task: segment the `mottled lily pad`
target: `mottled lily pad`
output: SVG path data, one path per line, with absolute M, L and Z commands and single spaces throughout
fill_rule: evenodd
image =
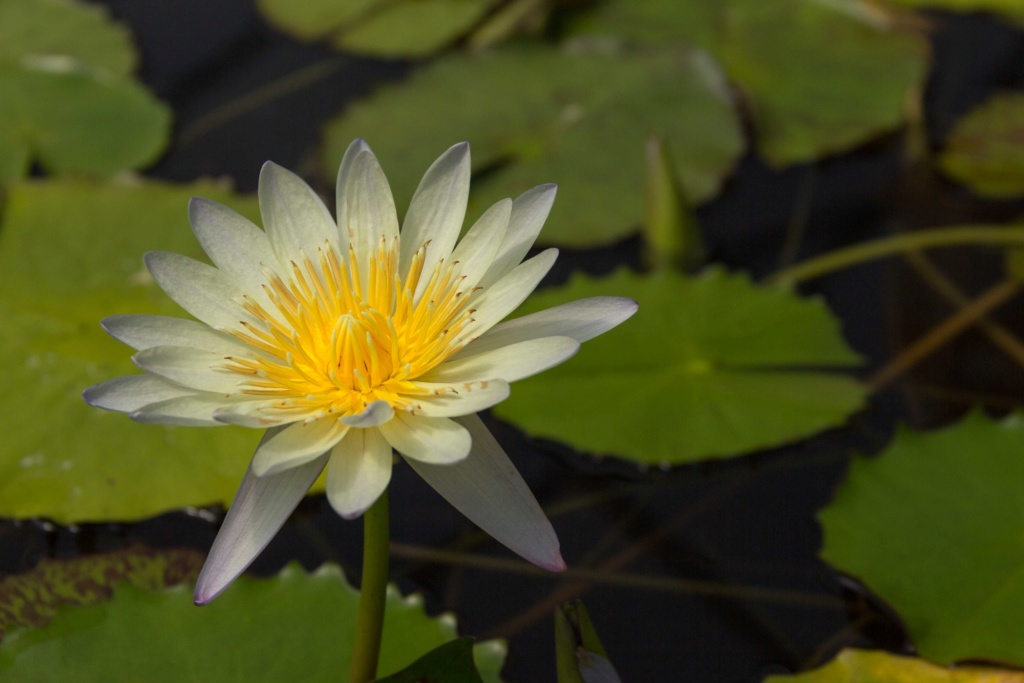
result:
M 289 0 L 258 0 L 258 6 L 269 21 L 295 37 L 308 40 L 329 38 L 336 49 L 381 57 L 412 57 L 428 55 L 442 49 L 467 32 L 503 0 L 308 0 L 300 4 Z
M 70 0 L 0 0 L 0 125 L 0 181 L 26 174 L 33 159 L 51 173 L 91 173 L 107 176 L 124 169 L 140 167 L 153 161 L 167 143 L 170 124 L 170 111 L 129 77 L 137 58 L 124 29 L 109 21 L 98 8 Z
M 907 97 L 919 95 L 927 69 L 927 46 L 923 36 L 900 26 L 883 7 L 852 0 L 775 0 L 697 0 L 693 2 L 611 0 L 598 6 L 592 15 L 583 17 L 576 28 L 579 32 L 618 37 L 642 44 L 692 43 L 703 47 L 724 64 L 729 78 L 744 92 L 756 130 L 760 154 L 774 165 L 789 165 L 843 152 L 899 126 L 905 119 Z
M 819 515 L 825 533 L 822 557 L 836 568 L 854 575 L 897 610 L 922 656 L 940 663 L 982 659 L 1024 665 L 1020 615 L 1024 610 L 1024 499 L 1020 493 L 1024 472 L 1024 421 L 1016 415 L 999 423 L 977 412 L 951 427 L 927 434 L 901 430 L 887 449 L 876 458 L 857 458 L 832 504 Z
M 380 157 L 400 207 L 408 203 L 424 169 L 445 146 L 467 139 L 471 142 L 475 177 L 469 213 L 477 214 L 504 197 L 513 197 L 542 182 L 559 182 L 560 190 L 554 211 L 540 238 L 542 242 L 582 246 L 608 243 L 634 233 L 644 214 L 645 142 L 655 132 L 663 135 L 689 199 L 699 203 L 716 193 L 744 146 L 732 100 L 714 63 L 702 52 L 681 48 L 622 50 L 581 44 L 572 49 L 548 49 L 532 46 L 501 50 L 476 57 L 452 56 L 418 70 L 405 83 L 384 87 L 371 97 L 355 104 L 325 128 L 324 168 L 336 168 L 351 139 L 364 136 Z
M 1024 683 L 1024 672 L 995 668 L 975 666 L 951 668 L 938 666 L 923 659 L 896 655 L 880 651 L 868 651 L 848 649 L 842 651 L 831 661 L 818 669 L 794 675 L 774 675 L 766 678 L 764 683 L 890 683 L 901 682 L 926 683 Z
M 98 325 L 103 317 L 118 313 L 156 313 L 188 317 L 154 284 L 141 262 L 144 251 L 166 249 L 201 258 L 202 253 L 187 223 L 187 199 L 194 194 L 227 203 L 254 219 L 259 214 L 255 200 L 241 198 L 210 182 L 181 186 L 134 180 L 111 184 L 75 181 L 41 181 L 16 184 L 9 189 L 0 231 L 0 311 L 6 325 L 0 339 L 0 363 L 5 369 L 5 390 L 0 397 L 0 424 L 6 437 L 0 445 L 0 517 L 48 517 L 63 523 L 98 520 L 137 520 L 172 509 L 231 501 L 261 433 L 241 428 L 176 428 L 134 423 L 125 416 L 89 408 L 81 399 L 82 390 L 98 381 L 138 372 L 129 360 L 132 350 L 108 337 Z
M 212 604 L 200 608 L 193 605 L 191 582 L 158 591 L 114 580 L 110 599 L 83 606 L 63 606 L 45 626 L 11 629 L 0 646 L 0 678 L 22 682 L 104 683 L 113 680 L 179 683 L 183 680 L 210 683 L 238 680 L 255 683 L 297 680 L 309 683 L 336 681 L 348 670 L 359 595 L 334 566 L 325 566 L 310 575 L 294 564 L 272 579 L 242 578 Z M 419 596 L 402 597 L 393 585 L 388 591 L 380 670 L 386 676 L 406 667 L 422 655 L 455 638 L 455 619 L 449 615 L 427 617 Z M 506 646 L 496 640 L 476 645 L 473 656 L 485 682 L 498 682 Z
M 951 133 L 939 162 L 945 174 L 969 187 L 978 194 L 986 197 L 1003 198 L 1024 195 L 1024 93 L 1004 93 L 991 98 L 961 119 Z
M 837 322 L 821 301 L 801 299 L 784 288 L 757 288 L 747 277 L 712 267 L 694 278 L 666 272 L 643 278 L 625 271 L 600 280 L 577 275 L 566 287 L 541 292 L 526 303 L 532 311 L 591 295 L 623 295 L 639 301 L 639 312 L 626 324 L 585 344 L 577 356 L 559 367 L 515 384 L 509 399 L 495 407 L 495 413 L 533 434 L 562 441 L 585 451 L 615 455 L 642 463 L 679 463 L 730 456 L 790 442 L 840 424 L 864 405 L 865 389 L 851 377 L 825 369 L 855 367 L 860 360 L 843 342 Z M 551 397 L 557 397 L 557 408 L 552 410 Z

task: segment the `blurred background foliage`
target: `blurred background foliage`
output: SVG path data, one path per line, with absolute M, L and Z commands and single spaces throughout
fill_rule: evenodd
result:
M 1024 207 L 1024 4 L 1008 0 L 236 0 L 259 34 L 294 47 L 294 60 L 271 64 L 269 43 L 234 35 L 212 7 L 174 27 L 126 1 L 0 0 L 0 363 L 6 379 L 1 401 L 0 506 L 9 577 L 0 583 L 0 672 L 20 680 L 107 680 L 133 651 L 132 674 L 152 681 L 176 673 L 167 660 L 219 679 L 280 680 L 282 667 L 306 680 L 329 680 L 344 663 L 344 602 L 355 594 L 337 570 L 280 569 L 291 551 L 280 549 L 273 579 L 242 582 L 213 608 L 190 609 L 187 569 L 142 582 L 117 567 L 177 566 L 182 558 L 130 545 L 150 519 L 166 519 L 176 543 L 206 548 L 212 525 L 196 532 L 177 510 L 211 521 L 231 498 L 259 435 L 237 428 L 198 430 L 139 425 L 81 403 L 84 386 L 132 371 L 128 351 L 102 333 L 98 319 L 121 312 L 177 314 L 142 266 L 142 253 L 159 248 L 203 258 L 186 225 L 187 197 L 208 196 L 258 221 L 254 163 L 283 149 L 312 185 L 325 191 L 351 138 L 366 137 L 380 158 L 400 208 L 407 203 L 424 169 L 448 144 L 472 142 L 474 181 L 467 224 L 493 202 L 547 181 L 560 183 L 559 198 L 540 242 L 564 248 L 562 264 L 523 312 L 591 295 L 620 294 L 639 300 L 641 312 L 623 328 L 588 344 L 570 364 L 520 383 L 497 409 L 512 457 L 560 463 L 540 473 L 539 490 L 576 568 L 546 596 L 532 584 L 514 584 L 531 609 L 488 623 L 482 634 L 515 636 L 563 601 L 602 585 L 675 591 L 706 602 L 661 607 L 620 595 L 594 617 L 623 679 L 666 680 L 664 671 L 705 680 L 761 680 L 766 673 L 819 666 L 845 646 L 911 648 L 924 660 L 846 650 L 807 681 L 978 679 L 978 669 L 941 670 L 928 665 L 982 660 L 1023 667 L 1024 527 L 1020 418 L 994 419 L 977 412 L 943 431 L 922 433 L 979 404 L 1002 414 L 1018 405 L 1024 354 L 1020 323 L 993 314 L 1019 297 L 1022 232 L 1014 221 Z M 526 570 L 516 562 L 468 553 L 480 542 L 455 523 L 424 529 L 409 521 L 417 544 L 395 545 L 410 587 L 460 596 L 471 625 L 489 591 L 462 589 L 460 569 L 439 584 L 429 566 L 495 566 L 511 581 Z M 721 498 L 751 511 L 730 516 L 741 548 L 763 545 L 786 577 L 730 571 L 678 565 L 679 532 Z M 396 592 L 389 608 L 415 625 L 396 626 L 385 674 L 395 673 L 440 644 L 450 645 L 415 666 L 443 668 L 466 657 L 450 617 L 431 618 Z M 770 645 L 720 667 L 691 661 L 674 643 L 705 609 L 719 619 L 720 600 L 744 615 L 741 639 Z M 230 53 L 264 55 L 265 61 L 220 90 L 182 87 L 140 58 L 131 26 L 146 27 L 142 53 L 187 72 L 199 86 L 218 56 L 180 30 L 205 20 Z M 998 75 L 974 87 L 971 68 L 941 56 L 951 42 L 983 64 L 991 47 L 978 35 L 995 35 L 1016 47 Z M 548 679 L 554 660 L 513 642 L 510 680 Z M 927 288 L 880 287 L 878 266 L 850 268 L 897 255 Z M 296 532 L 318 551 L 304 562 L 347 561 L 319 522 L 301 521 Z M 77 538 L 72 553 L 53 548 L 66 530 L 114 528 L 113 555 Z M 498 680 L 505 647 L 488 640 L 473 649 L 482 680 Z M 970 100 L 950 107 L 941 85 L 959 80 Z M 791 528 L 800 529 L 800 571 L 786 564 Z M 951 347 L 939 387 L 924 371 Z M 952 266 L 923 249 L 954 244 Z M 746 483 L 797 471 L 775 489 Z M 790 607 L 780 623 L 761 607 L 774 601 Z M 76 555 L 31 569 L 38 555 Z M 87 600 L 74 577 L 91 575 Z M 723 640 L 705 648 L 753 648 Z M 978 345 L 954 347 L 969 331 Z M 888 443 L 895 422 L 911 424 Z M 763 495 L 779 499 L 762 513 Z

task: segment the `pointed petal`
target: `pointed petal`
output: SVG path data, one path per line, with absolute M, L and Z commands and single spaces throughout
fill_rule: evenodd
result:
M 377 429 L 352 429 L 332 450 L 327 470 L 326 489 L 328 500 L 337 513 L 348 520 L 360 515 L 374 503 L 384 491 L 390 481 L 392 468 L 392 449 Z
M 491 407 L 508 397 L 510 390 L 507 382 L 495 379 L 490 380 L 452 384 L 441 384 L 416 381 L 417 386 L 430 392 L 428 395 L 414 397 L 415 405 L 414 413 L 426 417 L 454 417 L 472 414 Z
M 232 400 L 217 394 L 207 393 L 197 393 L 190 395 L 147 404 L 128 414 L 131 419 L 140 423 L 182 426 L 225 426 L 224 422 L 215 419 L 214 414 Z
M 497 203 L 485 212 L 463 238 L 452 253 L 451 262 L 460 264 L 459 272 L 464 279 L 462 286 L 463 291 L 467 291 L 476 285 L 490 266 L 505 234 L 511 213 L 512 201 L 506 199 Z
M 317 250 L 324 246 L 325 241 L 337 248 L 338 244 L 337 225 L 322 201 L 310 187 L 297 175 L 268 160 L 261 169 L 258 192 L 261 215 L 270 242 L 282 265 L 300 259 L 300 254 L 304 254 L 315 261 Z
M 375 427 L 392 419 L 394 415 L 394 410 L 387 401 L 379 400 L 369 403 L 361 413 L 340 418 L 341 422 L 351 427 L 366 428 Z
M 569 336 L 583 343 L 613 328 L 631 317 L 638 310 L 638 304 L 631 299 L 622 297 L 600 296 L 575 301 L 497 324 L 451 358 L 454 360 L 523 341 L 552 336 Z
M 460 143 L 450 148 L 433 163 L 424 176 L 411 202 L 402 227 L 401 236 L 400 275 L 404 280 L 413 256 L 419 248 L 428 242 L 424 272 L 429 274 L 439 259 L 445 259 L 449 256 L 461 230 L 467 205 L 471 170 L 469 147 L 468 143 Z M 425 288 L 427 278 L 421 278 L 420 283 Z
M 557 185 L 548 184 L 532 188 L 514 200 L 512 211 L 507 231 L 489 270 L 480 281 L 481 286 L 489 287 L 510 272 L 521 263 L 534 243 L 549 214 L 557 192 Z
M 365 265 L 370 263 L 382 241 L 389 242 L 399 234 L 396 210 L 390 187 L 377 159 L 362 140 L 356 140 L 349 147 L 338 174 L 337 185 L 337 202 L 338 226 L 342 239 L 352 245 L 356 260 L 359 265 L 362 291 L 366 293 L 369 270 Z
M 169 383 L 152 375 L 145 374 L 115 378 L 87 388 L 83 393 L 83 399 L 89 406 L 130 414 L 146 405 L 195 394 L 196 392 Z
M 533 291 L 553 266 L 558 254 L 558 249 L 548 249 L 518 266 L 504 277 L 481 294 L 474 301 L 473 305 L 476 310 L 473 316 L 474 320 L 465 327 L 461 334 L 464 338 L 471 339 L 481 335 L 516 309 Z
M 244 381 L 242 375 L 226 369 L 225 355 L 178 346 L 161 346 L 144 349 L 132 356 L 132 360 L 139 368 L 186 387 L 202 391 L 215 392 L 224 395 L 236 394 L 240 391 L 239 387 Z
M 166 316 L 142 314 L 124 314 L 106 317 L 101 323 L 105 331 L 116 339 L 137 350 L 141 350 L 158 346 L 182 346 L 223 355 L 250 353 L 254 351 L 251 347 L 228 334 L 214 329 L 207 324 L 185 319 Z
M 350 429 L 332 416 L 310 422 L 300 421 L 291 424 L 260 445 L 253 458 L 252 468 L 258 477 L 276 473 L 312 460 L 329 451 L 345 434 Z
M 178 254 L 158 251 L 147 253 L 144 258 L 147 267 L 159 286 L 177 303 L 190 314 L 207 324 L 218 329 L 238 327 L 241 320 L 256 322 L 237 302 L 245 293 L 243 287 L 236 279 L 213 267 Z
M 312 417 L 314 411 L 300 411 L 289 409 L 282 409 L 279 405 L 279 399 L 267 400 L 242 400 L 230 403 L 226 401 L 224 406 L 214 412 L 213 418 L 221 423 L 253 428 L 265 429 L 283 424 L 294 422 Z
M 395 418 L 379 427 L 380 432 L 392 447 L 406 457 L 427 463 L 442 464 L 456 462 L 465 458 L 471 450 L 471 438 L 469 432 L 462 426 L 448 418 L 425 417 L 400 411 L 396 414 Z
M 559 543 L 553 528 L 522 478 L 478 416 L 466 416 L 456 420 L 468 429 L 474 442 L 468 458 L 452 464 L 436 465 L 408 459 L 410 466 L 450 503 L 482 529 L 507 547 L 532 563 L 552 571 L 565 570 L 565 563 L 559 552 Z
M 250 466 L 245 475 L 207 558 L 197 582 L 194 595 L 195 603 L 201 605 L 210 602 L 241 574 L 270 541 L 291 514 L 325 466 L 328 458 L 326 454 L 317 459 L 277 474 L 257 477 Z M 274 430 L 269 430 L 263 441 L 273 437 Z
M 454 360 L 449 360 L 421 377 L 424 381 L 453 383 L 479 380 L 496 377 L 510 383 L 541 372 L 568 359 L 578 351 L 580 343 L 569 337 L 547 337 L 517 343 Z
M 266 279 L 263 272 L 267 269 L 277 272 L 282 271 L 282 264 L 274 252 L 266 233 L 244 217 L 225 206 L 213 201 L 194 196 L 189 202 L 188 213 L 193 230 L 204 251 L 218 268 L 238 280 L 251 295 L 259 294 Z

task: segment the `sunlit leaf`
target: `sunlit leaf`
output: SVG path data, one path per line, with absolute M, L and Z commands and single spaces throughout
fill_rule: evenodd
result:
M 600 281 L 577 275 L 568 286 L 539 293 L 526 303 L 530 311 L 593 295 L 624 295 L 639 301 L 639 313 L 620 327 L 584 344 L 578 355 L 561 366 L 515 384 L 509 399 L 495 407 L 495 413 L 535 435 L 556 439 L 590 452 L 616 455 L 644 463 L 677 463 L 739 454 L 796 440 L 839 424 L 864 405 L 864 387 L 847 375 L 825 372 L 824 367 L 855 367 L 859 358 L 844 345 L 836 321 L 821 301 L 802 300 L 783 288 L 757 288 L 746 277 L 712 268 L 691 279 L 669 272 L 643 277 L 623 271 Z
M 183 680 L 214 683 L 236 681 L 277 683 L 284 680 L 332 683 L 341 679 L 348 668 L 355 627 L 358 595 L 335 567 L 326 566 L 310 575 L 293 564 L 271 580 L 240 578 L 216 602 L 200 608 L 193 604 L 191 583 L 156 592 L 125 583 L 115 586 L 112 599 L 91 605 L 62 608 L 45 627 L 12 629 L 0 646 L 0 677 L 22 683 L 106 683 L 113 680 L 179 683 Z M 380 671 L 385 676 L 410 664 L 423 654 L 456 637 L 454 620 L 450 615 L 428 618 L 418 596 L 402 597 L 393 586 L 388 591 Z M 475 646 L 474 657 L 485 681 L 498 681 L 505 651 L 503 643 L 492 641 Z
M 268 19 L 283 30 L 301 39 L 317 39 L 330 38 L 333 45 L 341 50 L 386 57 L 427 55 L 440 50 L 468 31 L 503 0 L 309 0 L 300 4 L 289 0 L 258 0 L 258 5 Z
M 597 7 L 594 15 L 582 19 L 577 29 L 583 32 L 619 36 L 633 41 L 662 44 L 683 41 L 702 46 L 723 62 L 728 75 L 746 94 L 762 156 L 775 165 L 788 165 L 847 150 L 903 123 L 907 98 L 916 95 L 925 77 L 927 46 L 922 36 L 900 28 L 882 7 L 852 0 L 774 0 L 699 0 L 692 2 L 611 0 Z
M 1024 93 L 1004 93 L 991 98 L 961 119 L 951 133 L 940 161 L 941 168 L 952 178 L 966 185 L 980 195 L 990 197 L 1012 197 L 1024 194 L 1024 107 Z
M 921 655 L 940 664 L 978 658 L 1024 665 L 1024 641 L 1021 637 L 1021 615 L 1024 611 L 1024 501 L 1020 491 L 1024 475 L 1024 423 L 1018 415 L 999 423 L 977 412 L 952 427 L 926 434 L 902 430 L 879 457 L 857 459 L 831 505 L 819 515 L 824 529 L 823 558 L 839 569 L 857 577 L 898 611 Z
M 165 146 L 169 133 L 170 111 L 128 76 L 136 60 L 125 30 L 109 21 L 99 9 L 69 0 L 0 0 L 0 127 L 0 181 L 26 174 L 32 158 L 51 173 L 79 172 L 106 175 L 151 163 Z
M 43 516 L 62 522 L 139 519 L 182 506 L 230 502 L 259 438 L 259 431 L 240 428 L 177 428 L 136 424 L 124 416 L 88 407 L 81 399 L 82 390 L 98 381 L 138 372 L 128 359 L 133 351 L 108 337 L 98 325 L 103 317 L 118 313 L 159 313 L 187 317 L 154 283 L 142 264 L 143 252 L 163 248 L 201 258 L 202 253 L 189 228 L 186 211 L 189 196 L 200 195 L 227 203 L 255 219 L 258 215 L 255 199 L 241 199 L 210 183 L 179 186 L 139 181 L 110 184 L 64 181 L 18 183 L 10 188 L 0 228 L 0 310 L 5 325 L 0 340 L 0 365 L 5 369 L 4 390 L 0 395 L 0 427 L 5 435 L 0 447 L 0 516 L 20 518 Z
M 365 137 L 379 156 L 401 207 L 410 199 L 423 170 L 445 146 L 469 139 L 476 178 L 469 213 L 478 214 L 499 199 L 516 195 L 543 182 L 559 182 L 559 199 L 540 240 L 550 243 L 585 245 L 608 243 L 634 232 L 644 216 L 645 141 L 652 132 L 659 132 L 666 141 L 687 194 L 694 202 L 706 200 L 717 191 L 742 149 L 742 139 L 732 102 L 715 65 L 703 53 L 682 49 L 606 51 L 592 45 L 563 50 L 545 49 L 535 46 L 503 50 L 475 57 L 453 56 L 416 71 L 407 82 L 385 88 L 353 106 L 326 128 L 325 167 L 334 169 L 354 137 Z
M 921 659 L 896 655 L 881 651 L 868 651 L 845 649 L 826 665 L 812 671 L 793 675 L 775 675 L 767 677 L 763 683 L 895 683 L 899 682 L 928 683 L 1024 683 L 1024 672 L 977 666 L 950 668 L 939 666 Z

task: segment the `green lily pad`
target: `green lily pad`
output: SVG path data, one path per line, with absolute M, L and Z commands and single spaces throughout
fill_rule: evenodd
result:
M 560 50 L 524 46 L 471 57 L 454 55 L 416 71 L 407 82 L 386 87 L 350 108 L 325 128 L 324 168 L 336 168 L 351 139 L 364 136 L 378 154 L 400 206 L 409 201 L 424 170 L 446 146 L 467 138 L 471 143 L 475 178 L 469 213 L 478 214 L 503 197 L 513 197 L 542 182 L 559 182 L 560 192 L 553 215 L 539 238 L 544 242 L 581 246 L 608 243 L 634 233 L 644 214 L 645 142 L 654 131 L 665 138 L 688 196 L 697 203 L 715 194 L 743 148 L 743 141 L 731 98 L 715 65 L 703 53 L 681 48 L 610 51 L 591 46 Z
M 63 606 L 44 627 L 11 629 L 0 646 L 0 677 L 25 683 L 60 681 L 68 683 L 105 683 L 112 680 L 159 682 L 283 681 L 296 679 L 305 683 L 336 681 L 348 670 L 359 593 L 349 585 L 336 567 L 326 565 L 312 575 L 292 564 L 271 580 L 242 577 L 214 603 L 200 608 L 193 605 L 191 582 L 156 592 L 128 583 L 116 583 L 110 600 L 84 606 Z M 456 637 L 454 619 L 450 615 L 428 618 L 418 596 L 403 597 L 392 585 L 388 592 L 379 672 L 386 676 L 407 666 L 425 653 Z M 497 640 L 476 645 L 473 657 L 486 682 L 498 681 L 506 646 Z
M 238 197 L 211 182 L 183 186 L 130 180 L 116 183 L 69 181 L 21 182 L 10 187 L 0 226 L 0 311 L 4 321 L 4 334 L 0 336 L 0 366 L 5 367 L 5 391 L 0 394 L 0 425 L 5 435 L 0 448 L 0 516 L 19 518 L 44 516 L 62 523 L 102 520 L 134 520 L 190 505 L 199 506 L 231 501 L 259 438 L 259 431 L 239 428 L 177 428 L 134 423 L 125 416 L 87 407 L 80 397 L 83 389 L 102 380 L 139 372 L 129 361 L 132 350 L 105 335 L 98 321 L 116 313 L 155 313 L 187 317 L 154 283 L 141 262 L 144 251 L 163 248 L 202 259 L 202 253 L 187 224 L 187 202 L 191 195 L 205 196 L 227 204 L 253 218 L 259 215 L 256 200 Z
M 0 181 L 26 174 L 33 159 L 51 173 L 86 173 L 109 175 L 124 169 L 141 167 L 153 161 L 167 143 L 170 125 L 170 110 L 128 77 L 137 59 L 126 32 L 94 7 L 67 0 L 0 0 L 0 100 L 4 103 L 0 110 Z
M 503 0 L 310 0 L 301 4 L 287 0 L 258 0 L 257 4 L 267 19 L 282 30 L 298 38 L 307 40 L 329 38 L 336 49 L 381 57 L 413 57 L 429 55 L 442 49 L 467 32 Z
M 378 683 L 421 683 L 435 681 L 449 683 L 483 683 L 476 669 L 473 657 L 472 638 L 459 638 L 443 645 L 428 653 L 402 671 L 382 679 L 378 679 Z
M 803 300 L 783 288 L 758 288 L 744 275 L 711 268 L 692 278 L 665 271 L 645 278 L 623 270 L 602 280 L 577 275 L 567 286 L 539 293 L 527 301 L 526 312 L 589 296 L 614 295 L 633 297 L 639 304 L 639 312 L 623 326 L 586 343 L 576 357 L 561 366 L 514 384 L 511 397 L 494 408 L 496 414 L 535 435 L 559 440 L 586 451 L 619 456 L 642 463 L 679 463 L 725 457 L 791 442 L 839 424 L 864 405 L 865 389 L 851 377 L 824 371 L 828 367 L 855 367 L 860 359 L 844 344 L 836 321 L 820 300 Z M 551 408 L 551 396 L 558 397 L 557 409 Z
M 939 162 L 943 171 L 955 180 L 964 184 L 981 196 L 1000 198 L 1020 196 L 1024 191 L 1024 93 L 1004 93 L 991 98 L 961 119 L 951 133 Z
M 886 652 L 845 649 L 826 665 L 815 670 L 793 675 L 774 675 L 766 678 L 764 683 L 889 683 L 902 682 L 925 683 L 1024 683 L 1024 672 L 979 666 L 953 668 L 941 667 L 921 659 L 891 654 Z
M 1024 22 L 1024 9 L 1019 0 L 886 0 L 891 4 L 904 6 L 912 8 L 945 10 L 947 11 L 969 13 L 986 11 L 1001 15 L 1019 22 Z
M 819 515 L 824 531 L 823 558 L 835 567 L 857 577 L 898 611 L 922 656 L 943 664 L 972 658 L 1024 664 L 1020 614 L 1024 613 L 1024 497 L 1019 493 L 1024 476 L 1024 422 L 1016 415 L 1000 423 L 976 412 L 952 427 L 929 433 L 901 432 L 878 458 L 855 460 L 833 503 Z
M 746 94 L 755 128 L 759 151 L 766 160 L 782 167 L 849 150 L 903 123 L 907 99 L 922 89 L 927 65 L 927 46 L 923 36 L 897 27 L 883 8 L 849 0 L 822 2 L 818 0 L 698 0 L 692 2 L 609 0 L 575 28 L 584 33 L 618 36 L 638 42 L 659 44 L 689 42 L 705 48 L 723 63 L 729 78 Z

